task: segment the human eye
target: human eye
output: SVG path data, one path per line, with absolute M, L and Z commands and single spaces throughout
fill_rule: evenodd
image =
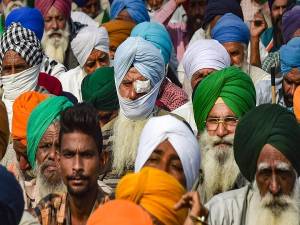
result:
M 63 151 L 63 155 L 62 153 L 63 157 L 68 158 L 72 158 L 75 154 L 71 151 Z
M 238 119 L 235 117 L 225 117 L 224 120 L 225 123 L 231 125 L 235 125 L 237 123 Z

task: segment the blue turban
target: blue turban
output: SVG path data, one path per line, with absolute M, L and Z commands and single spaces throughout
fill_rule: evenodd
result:
M 300 37 L 296 37 L 292 39 L 287 43 L 288 44 L 282 46 L 280 49 L 280 55 L 281 71 L 283 74 L 287 74 L 289 72 L 294 68 L 298 68 L 300 71 Z
M 111 6 L 111 18 L 114 19 L 117 17 L 122 10 L 126 9 L 129 14 L 134 21 L 138 24 L 145 21 L 150 21 L 150 16 L 149 18 L 148 12 L 145 6 L 145 2 L 142 0 L 114 0 Z
M 153 22 L 145 22 L 138 24 L 132 31 L 130 36 L 135 37 L 139 36 L 152 43 L 153 44 L 160 50 L 165 62 L 165 64 L 168 64 L 170 60 L 172 48 L 172 42 L 169 34 L 163 25 Z
M 88 0 L 74 0 L 72 1 L 76 3 L 78 7 L 84 7 L 86 5 L 87 1 Z
M 249 28 L 247 26 L 239 17 L 231 13 L 226 14 L 220 18 L 214 27 L 211 31 L 211 34 L 212 38 L 220 42 L 221 44 L 229 42 L 239 42 L 243 43 L 247 45 L 249 44 L 250 34 Z
M 243 21 L 243 14 L 242 9 L 240 5 L 240 1 L 236 0 L 208 0 L 208 1 L 204 17 L 203 26 L 205 29 L 211 21 L 216 17 L 214 16 L 221 16 L 227 13 L 232 13 L 236 15 L 242 19 Z
M 25 7 L 21 7 L 12 11 L 7 17 L 5 21 L 5 26 L 6 28 L 10 26 L 13 22 L 18 23 L 18 21 L 21 25 L 21 26 L 34 32 L 38 39 L 41 41 L 43 36 L 44 30 L 44 19 L 41 13 L 38 9 L 34 8 Z
M 24 203 L 23 192 L 18 182 L 14 176 L 9 172 L 8 172 L 6 168 L 1 165 L 0 166 L 0 206 L 1 224 L 19 224 L 20 221 L 23 214 L 24 208 Z

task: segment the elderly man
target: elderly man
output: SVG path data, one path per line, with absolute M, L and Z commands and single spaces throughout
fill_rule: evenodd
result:
M 62 112 L 60 122 L 59 145 L 59 164 L 62 178 L 67 188 L 67 192 L 60 194 L 50 194 L 41 201 L 35 209 L 35 214 L 39 218 L 41 225 L 54 224 L 63 224 L 67 225 L 76 224 L 86 224 L 89 216 L 99 205 L 103 204 L 105 198 L 105 194 L 98 186 L 97 182 L 101 168 L 104 164 L 104 159 L 102 155 L 102 138 L 97 111 L 92 107 L 85 104 L 80 104 L 69 108 Z
M 79 64 L 73 54 L 70 44 L 71 39 L 73 34 L 71 31 L 71 27 L 75 25 L 70 21 L 71 7 L 72 0 L 35 0 L 35 8 L 39 9 L 44 17 L 45 23 L 45 31 L 42 42 L 43 47 L 45 51 L 46 55 L 64 65 L 68 70 L 76 67 Z
M 89 26 L 80 29 L 76 36 L 71 43 L 72 50 L 79 63 L 79 66 L 67 72 L 62 74 L 58 77 L 62 85 L 64 91 L 72 93 L 76 97 L 79 102 L 82 102 L 81 84 L 86 75 L 95 72 L 96 69 L 101 67 L 110 65 L 109 52 L 109 40 L 107 31 L 103 27 L 100 28 Z
M 215 72 L 204 79 L 201 82 L 195 90 L 193 98 L 193 105 L 194 113 L 199 135 L 199 141 L 201 149 L 202 159 L 202 166 L 198 183 L 195 188 L 199 191 L 202 201 L 206 202 L 216 194 L 240 187 L 245 186 L 245 181 L 241 176 L 238 168 L 234 160 L 233 149 L 234 136 L 236 127 L 241 117 L 248 111 L 255 106 L 256 96 L 255 89 L 250 77 L 239 69 L 235 67 L 230 67 L 223 70 Z
M 1 117 L 0 124 L 0 160 L 3 158 L 6 152 L 8 144 L 9 137 L 9 133 L 8 118 L 5 105 L 4 104 L 0 99 L 0 119 Z
M 298 175 L 300 171 L 299 159 L 300 155 L 299 148 L 299 143 L 300 129 L 293 114 L 280 106 L 268 104 L 259 106 L 246 114 L 237 127 L 236 132 L 234 146 L 234 155 L 241 172 L 251 183 L 243 188 L 225 193 L 216 196 L 206 205 L 209 210 L 208 224 L 215 225 L 223 225 L 227 224 L 238 225 L 255 225 L 259 224 L 272 225 L 286 224 L 295 225 L 299 224 L 300 219 Z

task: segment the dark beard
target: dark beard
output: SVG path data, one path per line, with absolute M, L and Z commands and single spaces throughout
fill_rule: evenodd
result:
M 188 16 L 187 21 L 187 34 L 188 40 L 190 40 L 195 32 L 202 27 L 203 23 L 203 16 L 199 15 L 195 15 L 197 16 Z
M 283 42 L 282 29 L 282 18 L 281 16 L 276 19 L 277 20 L 272 19 L 273 29 L 273 35 L 274 47 L 278 49 L 282 46 Z

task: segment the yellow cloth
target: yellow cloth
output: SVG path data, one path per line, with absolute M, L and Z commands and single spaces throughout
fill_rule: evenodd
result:
M 123 199 L 132 201 L 141 206 L 147 211 L 161 222 L 166 225 L 183 225 L 188 213 L 188 211 L 184 209 L 176 211 L 174 209 L 174 205 L 179 201 L 186 191 L 182 185 L 172 176 L 163 171 L 154 168 L 144 167 L 139 173 L 131 174 L 127 175 L 121 179 L 117 187 L 116 192 L 116 199 Z
M 9 131 L 8 118 L 6 108 L 3 102 L 0 99 L 0 160 L 2 159 L 5 154 L 8 145 L 9 135 Z
M 300 123 L 300 87 L 297 87 L 297 88 L 294 94 L 293 103 L 294 109 L 294 113 L 298 122 Z

